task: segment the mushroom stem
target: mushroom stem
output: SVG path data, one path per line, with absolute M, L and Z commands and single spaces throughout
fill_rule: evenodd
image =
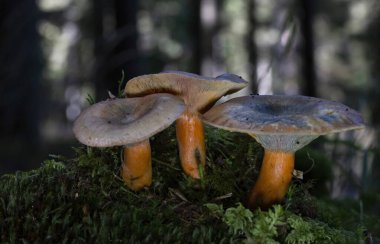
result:
M 202 121 L 199 117 L 198 112 L 192 112 L 187 110 L 176 120 L 176 132 L 179 149 L 180 159 L 182 167 L 186 174 L 196 179 L 200 179 L 199 168 L 200 164 L 204 166 L 206 161 L 205 152 L 204 129 Z
M 122 170 L 121 175 L 127 186 L 131 189 L 135 191 L 141 190 L 143 188 L 151 185 L 152 181 L 151 149 L 149 139 L 124 148 L 124 158 L 122 166 Z
M 248 199 L 248 207 L 252 209 L 260 208 L 264 210 L 268 209 L 271 205 L 282 202 L 287 192 L 290 183 L 292 178 L 292 174 L 294 167 L 294 152 L 287 152 L 271 150 L 266 149 L 265 152 L 263 162 L 261 167 L 259 176 L 254 186 L 251 190 Z

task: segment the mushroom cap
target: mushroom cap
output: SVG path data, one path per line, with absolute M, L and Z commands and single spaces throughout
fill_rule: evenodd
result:
M 125 94 L 129 97 L 142 96 L 154 93 L 168 93 L 176 95 L 182 98 L 187 106 L 194 111 L 204 112 L 213 105 L 222 96 L 236 92 L 242 89 L 248 85 L 248 82 L 236 75 L 227 73 L 214 78 L 202 76 L 190 73 L 179 71 L 169 71 L 156 74 L 149 74 L 136 77 L 128 81 L 125 88 Z
M 286 150 L 287 151 L 295 151 L 307 144 L 320 135 L 362 128 L 364 127 L 363 120 L 360 114 L 356 111 L 344 105 L 337 102 L 318 98 L 303 96 L 269 95 L 256 95 L 235 98 L 214 107 L 203 115 L 204 122 L 213 126 L 232 131 L 244 132 L 250 134 L 258 140 L 265 148 Z
M 119 146 L 124 145 L 129 146 L 145 140 L 168 127 L 182 114 L 185 108 L 183 101 L 179 98 L 169 94 L 154 94 L 136 98 L 112 99 L 97 103 L 89 107 L 81 113 L 74 123 L 73 130 L 76 138 L 82 143 L 89 146 L 98 147 L 102 147 Z

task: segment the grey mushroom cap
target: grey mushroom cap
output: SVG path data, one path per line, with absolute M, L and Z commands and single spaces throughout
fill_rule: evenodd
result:
M 106 147 L 126 145 L 131 145 L 145 140 L 168 127 L 183 113 L 185 106 L 181 99 L 173 95 L 161 93 L 162 94 L 154 94 L 142 97 L 106 100 L 95 104 L 89 107 L 81 113 L 74 123 L 73 131 L 76 138 L 82 143 L 89 146 L 98 147 Z
M 356 111 L 340 103 L 333 101 L 318 98 L 303 96 L 269 95 L 256 95 L 235 98 L 214 107 L 203 115 L 204 122 L 213 126 L 228 130 L 251 134 L 255 138 L 266 148 L 276 150 L 295 151 L 301 148 L 320 135 L 355 129 L 364 128 L 363 120 L 360 114 Z

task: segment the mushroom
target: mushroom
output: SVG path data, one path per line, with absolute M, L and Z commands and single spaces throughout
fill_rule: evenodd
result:
M 121 175 L 127 186 L 131 189 L 137 191 L 151 184 L 152 180 L 151 157 L 151 150 L 149 141 L 149 137 L 163 130 L 172 124 L 182 113 L 185 107 L 183 101 L 177 97 L 169 94 L 154 94 L 148 96 L 136 98 L 112 99 L 100 102 L 93 105 L 83 111 L 74 123 L 73 131 L 77 139 L 83 144 L 94 147 L 101 147 L 124 146 L 122 170 Z
M 240 90 L 247 86 L 247 82 L 237 75 L 231 74 L 224 74 L 215 78 L 205 77 L 190 73 L 178 71 L 172 71 L 170 72 L 164 72 L 156 74 L 152 74 L 136 77 L 128 81 L 125 88 L 125 94 L 129 97 L 143 96 L 148 94 L 165 92 L 173 94 L 182 98 L 186 106 L 185 110 L 176 122 L 176 133 L 179 149 L 180 159 L 182 167 L 185 173 L 196 179 L 200 179 L 199 165 L 205 166 L 206 157 L 205 152 L 204 130 L 202 122 L 198 115 L 208 110 L 220 97 Z
M 263 209 L 269 208 L 272 204 L 279 203 L 283 200 L 291 180 L 294 167 L 294 153 L 321 135 L 355 129 L 359 129 L 364 127 L 362 118 L 358 112 L 344 105 L 337 102 L 306 96 L 265 95 L 261 96 L 256 95 L 235 98 L 214 107 L 203 115 L 203 119 L 206 123 L 216 127 L 232 131 L 247 133 L 256 139 L 265 148 L 264 157 L 258 178 L 248 197 L 248 207 L 255 209 L 259 207 Z

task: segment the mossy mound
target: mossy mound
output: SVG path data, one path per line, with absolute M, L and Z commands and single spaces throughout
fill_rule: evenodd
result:
M 262 156 L 262 148 L 248 136 L 207 128 L 207 137 L 208 159 L 205 178 L 200 181 L 191 180 L 183 174 L 178 161 L 174 130 L 170 128 L 152 139 L 153 157 L 153 185 L 137 193 L 127 189 L 120 177 L 120 160 L 121 148 L 99 149 L 84 147 L 74 149 L 78 155 L 71 160 L 55 156 L 44 162 L 40 168 L 30 171 L 0 176 L 0 241 L 7 243 L 118 243 L 225 243 L 249 241 L 255 240 L 262 243 L 277 242 L 297 243 L 334 242 L 355 242 L 367 238 L 361 225 L 345 227 L 332 216 L 332 205 L 318 204 L 313 197 L 308 194 L 307 185 L 296 183 L 290 188 L 287 200 L 283 205 L 275 207 L 267 212 L 256 211 L 253 213 L 238 203 L 243 202 L 249 189 L 254 183 Z

